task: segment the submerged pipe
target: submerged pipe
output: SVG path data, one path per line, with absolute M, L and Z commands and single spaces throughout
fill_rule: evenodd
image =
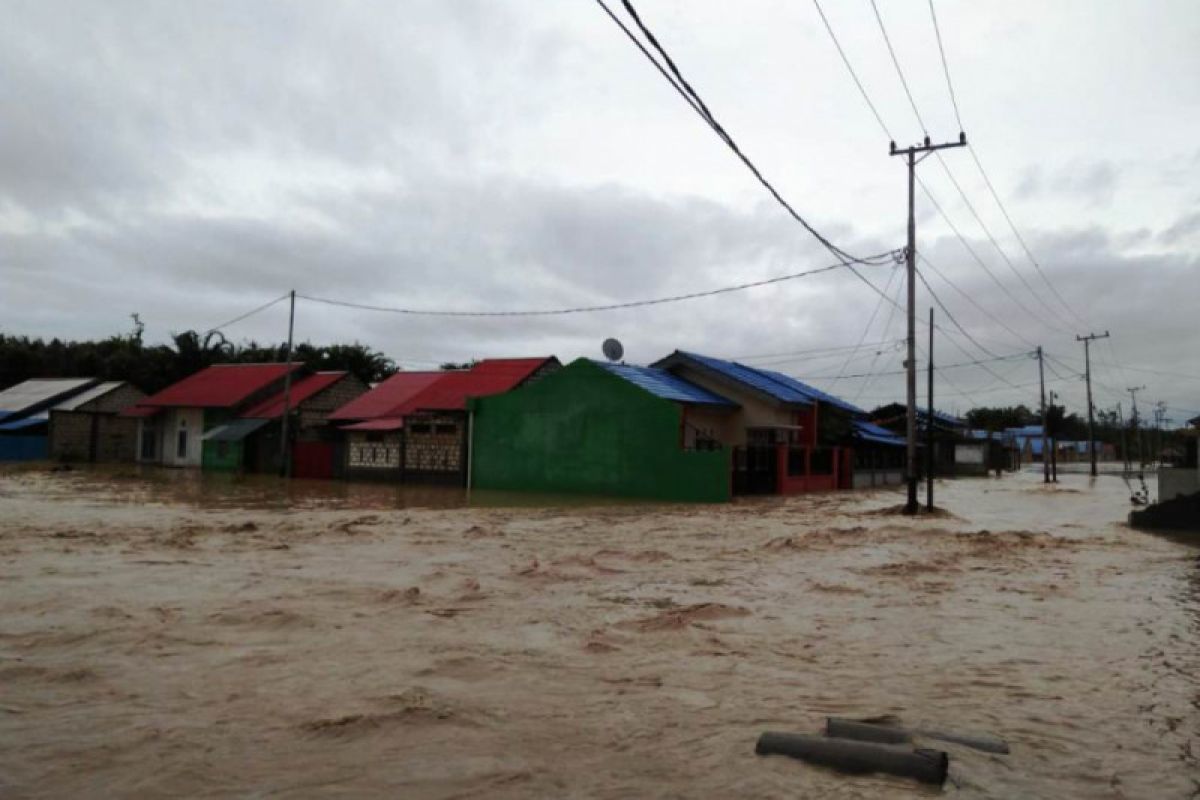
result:
M 1010 750 L 1008 743 L 1002 739 L 982 734 L 968 734 L 922 729 L 910 730 L 903 728 L 829 716 L 826 721 L 825 736 L 888 744 L 900 744 L 910 742 L 917 736 L 961 745 L 985 752 L 1008 754 Z
M 876 743 L 798 734 L 768 732 L 761 734 L 754 751 L 759 755 L 780 754 L 850 773 L 883 773 L 914 778 L 921 782 L 940 785 L 946 780 L 949 759 L 945 752 L 931 749 L 905 749 Z

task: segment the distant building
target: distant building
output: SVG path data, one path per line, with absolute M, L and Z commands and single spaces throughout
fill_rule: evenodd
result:
M 50 411 L 55 405 L 66 402 L 100 383 L 99 379 L 91 378 L 28 379 L 0 392 L 0 461 L 22 461 L 47 459 L 50 454 L 49 445 Z

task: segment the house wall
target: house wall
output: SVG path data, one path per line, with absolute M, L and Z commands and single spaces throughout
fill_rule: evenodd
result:
M 206 417 L 205 410 L 200 408 L 172 408 L 164 411 L 160 416 L 160 443 L 161 463 L 168 466 L 187 467 L 201 467 L 203 458 L 202 436 L 206 428 Z M 184 454 L 180 454 L 178 447 L 181 434 L 186 444 Z
M 1158 502 L 1174 499 L 1176 496 L 1193 494 L 1200 491 L 1200 471 L 1195 467 L 1168 467 L 1160 466 L 1157 471 L 1158 489 Z
M 502 394 L 470 401 L 473 414 L 472 472 L 471 484 L 474 488 L 618 495 L 666 500 L 718 502 L 730 499 L 730 460 L 728 450 L 684 451 L 679 444 L 683 410 L 677 404 L 654 396 L 582 358 L 532 384 Z
M 399 480 L 403 440 L 401 432 L 382 432 L 374 434 L 362 431 L 351 431 L 346 434 L 346 476 L 350 478 Z
M 296 441 L 314 441 L 331 440 L 332 429 L 328 424 L 328 415 L 338 408 L 350 402 L 367 391 L 369 387 L 353 374 L 348 374 L 329 387 L 308 398 L 300 404 L 296 437 Z
M 988 469 L 987 456 L 988 444 L 985 440 L 974 442 L 959 442 L 954 444 L 954 475 L 988 475 Z
M 748 443 L 746 429 L 797 425 L 796 412 L 773 401 L 766 400 L 740 383 L 718 379 L 705 372 L 693 368 L 684 363 L 671 367 L 671 373 L 713 392 L 738 404 L 740 409 L 726 418 L 723 443 L 730 446 L 744 446 Z
M 92 413 L 81 411 L 54 411 L 50 412 L 48 444 L 50 458 L 63 461 L 129 462 L 135 460 L 138 437 L 138 420 L 119 417 L 111 413 Z
M 403 458 L 404 464 L 402 479 L 407 480 L 429 480 L 439 482 L 463 482 L 465 474 L 466 415 L 453 413 L 424 413 L 411 415 L 405 419 Z

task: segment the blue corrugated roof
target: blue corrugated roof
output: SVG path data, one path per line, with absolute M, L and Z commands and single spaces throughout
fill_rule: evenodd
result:
M 662 369 L 623 364 L 593 361 L 596 365 L 658 397 L 678 402 L 735 407 L 735 403 L 708 390 L 684 380 Z
M 855 436 L 862 439 L 888 445 L 901 446 L 907 445 L 905 439 L 878 425 L 862 420 L 853 420 L 852 423 L 854 428 Z
M 39 425 L 44 425 L 48 423 L 48 416 L 44 414 L 27 417 L 11 422 L 0 424 L 0 431 L 14 431 Z
M 693 360 L 727 377 L 745 384 L 769 395 L 783 402 L 809 404 L 819 401 L 841 408 L 852 413 L 860 414 L 865 412 L 849 403 L 819 390 L 783 373 L 752 367 L 735 362 L 683 351 L 679 351 L 680 355 Z

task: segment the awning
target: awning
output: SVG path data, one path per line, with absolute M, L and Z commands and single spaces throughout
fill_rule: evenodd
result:
M 272 421 L 265 419 L 237 419 L 210 430 L 201 437 L 203 441 L 228 442 L 237 442 L 266 425 Z
M 48 423 L 48 417 L 44 415 L 37 415 L 6 423 L 0 423 L 0 431 L 15 431 L 46 424 Z
M 364 421 L 341 427 L 340 430 L 351 431 L 395 431 L 404 428 L 404 419 L 401 417 L 391 417 Z

